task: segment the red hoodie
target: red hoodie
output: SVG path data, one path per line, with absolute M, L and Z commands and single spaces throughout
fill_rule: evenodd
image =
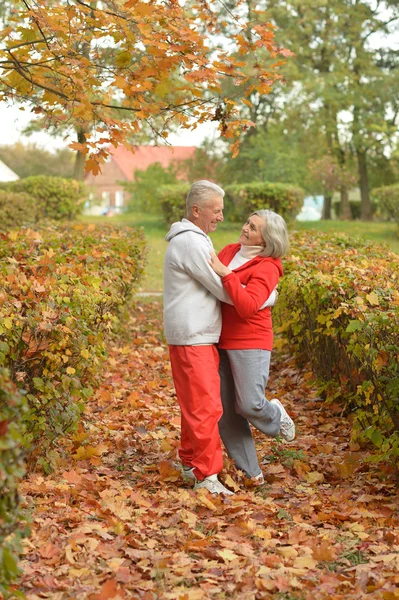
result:
M 222 349 L 262 349 L 272 351 L 273 337 L 271 311 L 270 307 L 259 310 L 276 286 L 283 273 L 281 260 L 268 257 L 261 257 L 257 256 L 222 278 L 223 284 L 233 302 L 234 306 L 222 302 L 222 330 L 218 346 Z M 218 255 L 222 263 L 227 266 L 241 247 L 239 243 L 227 245 Z

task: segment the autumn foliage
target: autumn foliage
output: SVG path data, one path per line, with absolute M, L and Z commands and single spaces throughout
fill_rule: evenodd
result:
M 109 142 L 114 145 L 131 142 L 144 126 L 155 133 L 161 140 L 167 137 L 167 130 L 173 122 L 188 129 L 206 121 L 218 121 L 221 134 L 229 140 L 236 152 L 238 138 L 251 124 L 242 113 L 252 94 L 268 94 L 277 78 L 281 59 L 291 53 L 275 43 L 272 26 L 263 11 L 253 10 L 248 15 L 245 3 L 238 2 L 234 8 L 224 10 L 218 2 L 176 1 L 106 0 L 101 2 L 25 0 L 11 14 L 6 27 L 0 34 L 1 99 L 27 100 L 34 105 L 33 112 L 42 117 L 45 123 L 61 126 L 72 125 L 83 133 L 80 140 L 70 147 L 87 155 L 86 167 L 96 173 L 110 151 L 103 144 Z M 222 86 L 226 81 L 234 83 L 229 94 Z
M 226 457 L 221 478 L 236 494 L 230 498 L 212 497 L 205 489 L 196 492 L 184 484 L 175 458 L 180 436 L 180 418 L 170 370 L 167 348 L 162 332 L 162 302 L 140 300 L 124 323 L 125 335 L 111 340 L 101 385 L 87 403 L 80 428 L 63 443 L 56 471 L 47 476 L 37 472 L 28 474 L 21 487 L 32 514 L 32 535 L 25 545 L 20 563 L 23 573 L 19 586 L 29 600 L 40 598 L 92 600 L 124 599 L 167 600 L 302 600 L 397 600 L 399 545 L 396 483 L 388 466 L 367 463 L 367 452 L 350 441 L 350 420 L 343 418 L 340 402 L 325 404 L 312 385 L 308 369 L 299 369 L 285 352 L 285 342 L 279 338 L 273 356 L 268 395 L 279 396 L 296 421 L 298 436 L 290 445 L 256 433 L 257 449 L 267 483 L 259 488 L 248 488 L 244 477 Z
M 145 247 L 142 235 L 130 229 L 76 225 L 70 228 L 60 225 L 43 227 L 39 230 L 21 229 L 0 234 L 0 388 L 0 492 L 0 573 L 5 583 L 15 575 L 16 569 L 12 549 L 18 541 L 19 506 L 18 481 L 23 472 L 23 447 L 30 468 L 39 465 L 47 473 L 57 461 L 59 438 L 76 429 L 85 404 L 97 382 L 106 353 L 105 343 L 120 311 L 136 287 L 143 270 Z
M 23 394 L 18 389 L 16 385 L 11 381 L 9 372 L 3 368 L 0 368 L 0 593 L 6 593 L 7 586 L 19 573 L 15 554 L 15 550 L 21 550 L 20 542 L 24 532 L 24 516 L 20 506 L 19 482 L 25 471 L 24 459 L 25 453 L 23 448 L 24 440 L 24 428 L 23 419 L 27 409 L 27 404 Z M 4 342 L 0 342 L 0 348 L 4 350 Z
M 396 462 L 399 456 L 399 409 L 398 405 L 399 383 L 399 257 L 387 249 L 368 242 L 350 239 L 342 235 L 333 235 L 310 233 L 296 233 L 292 238 L 291 252 L 286 262 L 286 274 L 281 286 L 281 293 L 276 308 L 282 332 L 287 335 L 291 346 L 303 363 L 308 365 L 319 380 L 322 393 L 329 402 L 340 400 L 348 413 L 354 413 L 356 434 L 361 438 L 371 440 L 377 449 L 376 459 L 390 459 Z
M 12 377 L 27 393 L 29 412 L 25 418 L 27 430 L 26 434 L 28 443 L 35 442 L 34 451 L 37 457 L 52 449 L 58 437 L 76 426 L 85 398 L 89 397 L 104 355 L 104 334 L 109 332 L 115 319 L 115 313 L 125 302 L 135 288 L 142 272 L 144 243 L 141 235 L 129 229 L 120 230 L 107 227 L 76 225 L 71 228 L 55 226 L 34 231 L 30 229 L 17 230 L 0 236 L 0 258 L 2 283 L 0 339 L 1 343 L 0 364 L 9 369 Z

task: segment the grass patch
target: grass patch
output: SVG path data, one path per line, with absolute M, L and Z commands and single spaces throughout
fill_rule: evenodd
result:
M 138 292 L 163 292 L 163 259 L 167 244 L 164 239 L 168 229 L 161 216 L 149 214 L 132 213 L 108 217 L 82 216 L 81 221 L 88 223 L 101 223 L 105 222 L 134 227 L 143 227 L 150 248 L 145 276 Z M 377 243 L 387 244 L 391 249 L 399 254 L 399 244 L 398 229 L 395 223 L 362 222 L 358 221 L 337 221 L 300 222 L 295 222 L 291 230 L 312 230 L 337 233 L 341 232 L 353 237 L 354 236 L 373 240 Z M 241 230 L 241 225 L 227 222 L 218 224 L 218 230 L 210 235 L 217 252 L 226 245 L 237 240 Z

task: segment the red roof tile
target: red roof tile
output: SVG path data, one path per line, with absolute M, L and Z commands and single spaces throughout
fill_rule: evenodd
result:
M 171 163 L 177 161 L 183 161 L 193 157 L 197 147 L 191 146 L 136 146 L 134 153 L 123 146 L 119 146 L 112 151 L 113 159 L 122 172 L 129 181 L 133 181 L 133 173 L 136 169 L 145 170 L 152 164 L 158 162 L 165 168 Z

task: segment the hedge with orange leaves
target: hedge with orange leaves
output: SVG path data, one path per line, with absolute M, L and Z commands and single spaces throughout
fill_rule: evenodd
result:
M 279 300 L 274 310 L 281 330 L 286 334 L 291 348 L 302 362 L 307 363 L 319 381 L 321 391 L 327 400 L 340 400 L 354 416 L 355 436 L 372 441 L 376 448 L 375 459 L 391 459 L 397 462 L 399 455 L 399 256 L 384 247 L 339 235 L 330 235 L 313 232 L 292 234 L 290 254 L 285 263 L 285 276 L 281 282 Z
M 90 395 L 105 353 L 104 336 L 110 331 L 118 310 L 135 289 L 143 270 L 145 249 L 142 233 L 128 228 L 119 229 L 109 226 L 78 226 L 48 226 L 39 230 L 23 229 L 0 235 L 0 366 L 8 369 L 14 382 L 26 391 L 29 410 L 25 418 L 26 430 L 25 439 L 30 448 L 30 458 L 36 458 L 45 467 L 50 463 L 59 437 L 76 426 L 85 401 Z
M 25 519 L 20 507 L 20 499 L 18 489 L 19 480 L 24 474 L 24 460 L 23 439 L 24 430 L 23 417 L 27 409 L 26 400 L 23 395 L 11 381 L 7 370 L 0 368 L 0 593 L 7 597 L 7 586 L 19 573 L 15 554 L 15 550 L 19 551 L 21 539 L 27 534 Z
M 143 270 L 145 255 L 145 245 L 142 233 L 128 228 L 118 229 L 110 226 L 49 226 L 35 230 L 22 229 L 0 234 L 0 532 L 0 592 L 7 598 L 7 586 L 18 574 L 15 554 L 19 547 L 19 540 L 24 533 L 23 518 L 19 507 L 18 482 L 24 471 L 24 456 L 27 452 L 30 463 L 38 463 L 47 471 L 57 455 L 57 441 L 62 435 L 76 427 L 86 399 L 90 396 L 105 355 L 105 338 L 117 318 L 118 312 L 135 290 Z

